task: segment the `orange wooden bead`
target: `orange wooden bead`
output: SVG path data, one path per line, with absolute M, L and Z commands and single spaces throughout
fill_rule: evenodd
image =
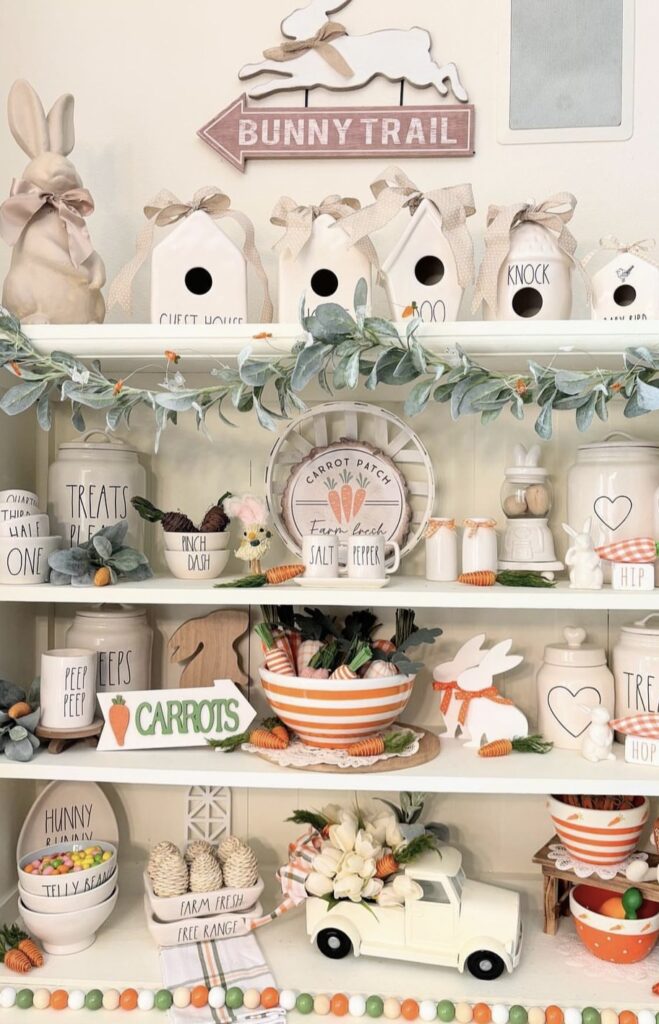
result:
M 267 987 L 261 991 L 261 1004 L 265 1009 L 270 1009 L 278 1006 L 279 1002 L 279 993 L 277 989 L 272 987 Z
M 61 990 L 54 990 L 51 995 L 50 1006 L 53 1010 L 65 1010 L 68 1006 L 68 992 L 60 989 Z
M 564 1020 L 564 1015 L 562 1009 L 554 1004 L 547 1007 L 545 1012 L 546 1024 L 563 1024 Z
M 208 990 L 206 986 L 202 985 L 198 985 L 191 990 L 190 1001 L 192 1006 L 196 1008 L 201 1008 L 207 1005 L 208 1001 Z
M 637 1016 L 634 1012 L 630 1011 L 622 1011 L 619 1015 L 619 1024 L 637 1024 Z
M 473 1006 L 473 1018 L 476 1024 L 488 1024 L 491 1020 L 491 1010 L 489 1005 L 484 1003 L 478 1003 Z
M 418 1018 L 419 1012 L 419 1005 L 414 999 L 408 998 L 401 1003 L 401 1014 L 404 1019 L 408 1021 L 414 1021 Z
M 335 993 L 330 1000 L 330 1006 L 332 1014 L 340 1017 L 345 1015 L 348 1013 L 349 1005 L 348 997 L 342 993 Z
M 130 1011 L 136 1009 L 138 1004 L 138 994 L 136 990 L 132 988 L 128 988 L 121 993 L 120 1000 L 120 1007 L 124 1010 Z

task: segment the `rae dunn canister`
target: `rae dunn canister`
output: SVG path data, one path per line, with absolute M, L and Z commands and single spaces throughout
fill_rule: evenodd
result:
M 615 714 L 617 718 L 649 712 L 655 713 L 659 711 L 659 614 L 654 613 L 630 625 L 621 627 L 620 636 L 613 649 L 613 668 L 616 691 L 616 701 Z
M 153 633 L 147 622 L 145 610 L 127 606 L 114 606 L 102 605 L 78 610 L 65 638 L 67 647 L 83 647 L 96 651 L 98 659 L 97 691 L 118 694 L 135 690 L 150 689 Z
M 589 709 L 602 704 L 613 715 L 615 701 L 614 678 L 607 666 L 604 648 L 587 641 L 586 631 L 578 627 L 566 627 L 563 632 L 565 642 L 547 645 L 544 652 L 544 661 L 537 675 L 538 731 L 560 749 L 579 749 L 590 722 Z

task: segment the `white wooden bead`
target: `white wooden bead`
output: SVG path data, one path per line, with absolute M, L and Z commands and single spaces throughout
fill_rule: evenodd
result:
M 607 1008 L 601 1011 L 601 1024 L 618 1024 L 618 1014 L 613 1008 Z
M 50 1004 L 50 994 L 49 990 L 41 988 L 34 991 L 33 998 L 33 1008 L 39 1010 L 48 1008 Z
M 399 1001 L 393 997 L 389 997 L 384 1000 L 383 1009 L 383 1013 L 384 1017 L 390 1020 L 396 1020 L 400 1015 L 401 1010 Z
M 283 1009 L 289 1011 L 294 1009 L 296 1004 L 297 994 L 294 990 L 283 989 L 280 993 L 280 1000 L 279 998 L 280 1005 Z
M 220 986 L 214 986 L 209 991 L 208 1000 L 208 1004 L 211 1008 L 216 1009 L 222 1008 L 225 1004 L 226 994 L 224 987 Z
M 456 1005 L 455 1012 L 455 1017 L 459 1024 L 469 1024 L 473 1018 L 473 1014 L 471 1006 L 467 1003 L 461 1002 Z
M 537 1007 L 533 1007 L 528 1010 L 528 1024 L 545 1024 L 546 1016 L 544 1009 Z M 613 1023 L 617 1024 L 617 1021 Z
M 437 1003 L 432 1000 L 422 1000 L 419 1005 L 419 1015 L 422 1020 L 428 1022 L 435 1020 L 437 1015 Z
M 104 992 L 102 1004 L 105 1010 L 115 1011 L 119 1008 L 120 1000 L 120 994 L 118 990 L 114 989 L 109 989 Z
M 173 1004 L 178 1008 L 185 1009 L 190 1003 L 190 990 L 185 987 L 177 987 L 173 993 Z
M 0 1008 L 11 1008 L 15 1005 L 16 997 L 16 991 L 13 987 L 7 986 L 0 989 Z
M 328 1014 L 330 1010 L 330 1000 L 325 994 L 318 994 L 314 1000 L 314 1013 L 323 1016 Z
M 258 990 L 254 988 L 249 988 L 244 991 L 243 996 L 243 1006 L 247 1009 L 251 1010 L 257 1008 L 260 1004 L 260 994 Z
M 69 991 L 68 998 L 68 1008 L 75 1011 L 83 1009 L 85 1004 L 85 993 L 81 990 L 74 990 Z
M 138 995 L 138 1009 L 146 1011 L 149 1011 L 153 1009 L 155 1002 L 155 993 L 151 990 L 147 989 L 145 990 L 141 990 Z
M 651 1010 L 643 1009 L 637 1012 L 637 1016 L 638 1024 L 655 1024 L 655 1015 Z
M 507 1024 L 509 1015 L 507 1007 L 502 1004 L 494 1004 L 491 1008 L 491 1012 L 493 1024 Z
M 564 1010 L 564 1024 L 581 1024 L 582 1020 L 582 1015 L 580 1010 L 574 1007 L 569 1007 Z
M 366 1011 L 366 999 L 361 995 L 354 995 L 349 998 L 349 1014 L 354 1017 L 363 1017 Z

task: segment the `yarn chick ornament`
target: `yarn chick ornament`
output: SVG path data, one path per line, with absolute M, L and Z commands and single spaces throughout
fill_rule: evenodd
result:
M 235 552 L 236 557 L 249 563 L 250 573 L 255 574 L 262 574 L 261 559 L 269 550 L 272 538 L 272 534 L 268 526 L 268 511 L 264 500 L 250 494 L 229 498 L 224 503 L 227 514 L 232 518 L 240 519 L 243 529 L 239 547 Z

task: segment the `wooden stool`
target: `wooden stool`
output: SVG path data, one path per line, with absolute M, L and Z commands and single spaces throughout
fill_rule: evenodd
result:
M 93 748 L 97 746 L 99 737 L 103 727 L 103 718 L 96 718 L 90 726 L 72 730 L 55 729 L 39 726 L 36 730 L 36 736 L 40 739 L 49 741 L 47 748 L 49 754 L 59 754 L 69 747 L 76 743 L 81 742 L 85 745 Z

